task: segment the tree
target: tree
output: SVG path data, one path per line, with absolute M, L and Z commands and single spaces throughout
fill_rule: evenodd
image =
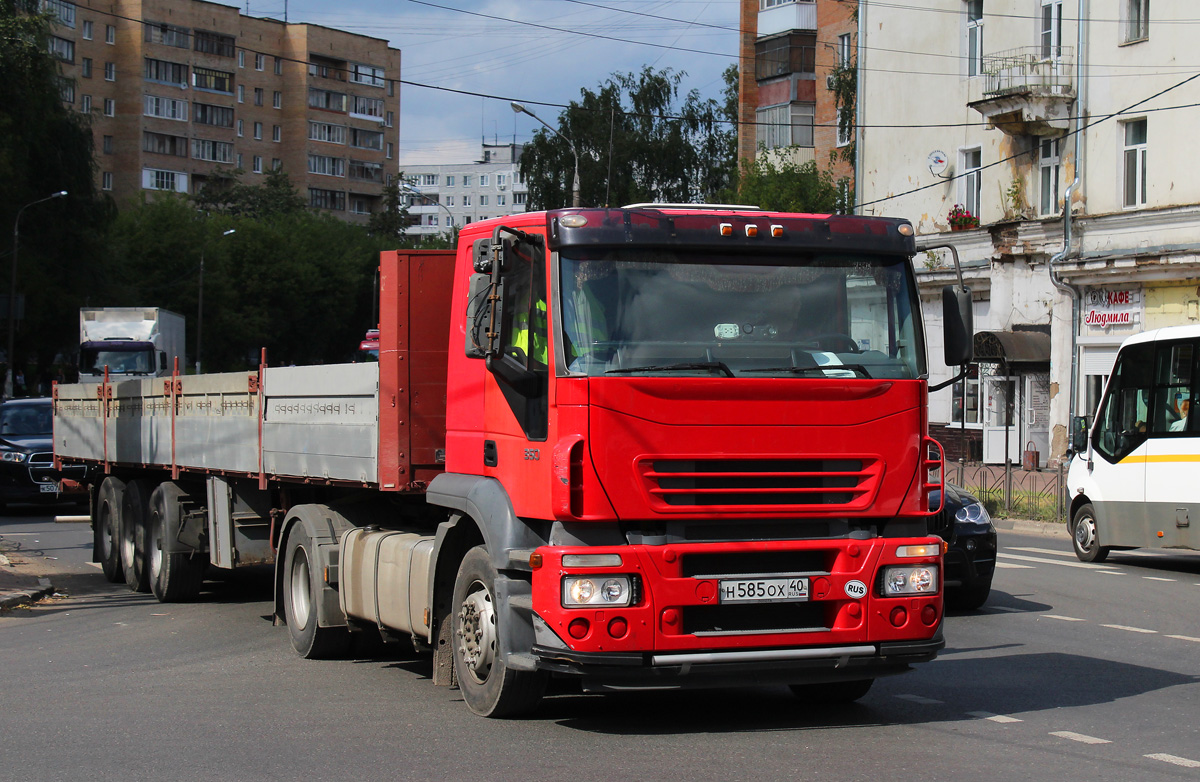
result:
M 371 216 L 367 225 L 368 232 L 375 236 L 403 240 L 405 236 L 405 228 L 408 223 L 408 211 L 406 201 L 401 197 L 400 184 L 403 180 L 403 171 L 391 183 L 385 186 L 383 198 L 379 208 Z
M 666 69 L 657 72 L 646 66 L 640 73 L 615 73 L 594 92 L 582 88 L 580 101 L 571 103 L 558 117 L 558 132 L 573 141 L 578 155 L 582 204 L 603 205 L 642 202 L 691 202 L 711 199 L 730 185 L 735 169 L 736 124 L 730 123 L 729 104 L 701 98 L 695 89 L 687 94 L 679 105 L 679 86 L 684 74 Z M 570 204 L 575 157 L 563 137 L 541 130 L 525 148 L 520 168 L 529 186 L 529 209 L 557 208 Z
M 238 180 L 243 170 L 218 170 L 192 199 L 198 209 L 227 215 L 260 219 L 269 219 L 280 216 L 298 214 L 306 209 L 307 203 L 291 183 L 287 174 L 280 168 L 275 168 L 268 172 L 263 185 L 245 185 Z
M 848 177 L 836 180 L 828 170 L 820 171 L 812 160 L 798 165 L 784 150 L 777 152 L 761 149 L 754 161 L 744 161 L 736 197 L 740 203 L 753 204 L 772 211 L 811 213 L 847 213 L 852 203 Z

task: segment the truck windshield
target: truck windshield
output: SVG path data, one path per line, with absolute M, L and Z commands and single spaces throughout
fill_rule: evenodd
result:
M 819 378 L 917 378 L 926 373 L 918 300 L 907 257 L 834 254 L 745 256 L 665 251 L 571 249 L 560 255 L 561 329 L 565 368 L 569 373 L 593 376 L 663 375 Z
M 106 365 L 109 369 L 110 374 L 150 374 L 154 372 L 153 349 L 138 348 L 133 350 L 101 349 L 86 346 L 80 349 L 80 373 L 102 375 Z

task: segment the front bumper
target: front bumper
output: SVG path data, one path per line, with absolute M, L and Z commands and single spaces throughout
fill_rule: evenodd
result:
M 945 576 L 945 586 L 949 588 L 964 587 L 968 588 L 983 583 L 990 583 L 994 573 L 997 548 L 997 537 L 995 531 L 970 535 L 959 534 L 955 536 L 944 558 Z

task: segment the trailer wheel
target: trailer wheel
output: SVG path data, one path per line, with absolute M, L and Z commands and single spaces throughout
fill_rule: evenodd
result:
M 149 516 L 149 500 L 154 485 L 148 480 L 136 480 L 127 483 L 122 507 L 120 559 L 125 582 L 131 590 L 144 593 L 150 591 L 148 569 L 146 566 L 147 542 L 147 527 Z
M 1084 562 L 1099 563 L 1105 561 L 1111 549 L 1098 545 L 1098 530 L 1093 506 L 1089 503 L 1082 504 L 1074 515 L 1071 524 L 1071 530 L 1073 547 L 1078 559 Z
M 790 685 L 793 694 L 802 701 L 816 705 L 844 704 L 854 702 L 865 696 L 874 683 L 874 679 L 866 679 L 851 681 L 829 682 L 799 685 Z
M 546 684 L 546 674 L 540 671 L 519 671 L 506 668 L 502 654 L 498 653 L 500 616 L 497 611 L 494 596 L 497 573 L 484 547 L 476 546 L 467 552 L 459 568 L 454 587 L 452 609 L 452 635 L 454 668 L 459 688 L 468 707 L 476 714 L 489 717 L 510 717 L 527 713 L 536 708 L 542 697 Z
M 108 581 L 116 583 L 125 580 L 120 558 L 121 536 L 121 512 L 126 486 L 125 482 L 113 476 L 108 476 L 103 480 L 98 495 L 94 525 L 95 549 L 103 574 Z
M 154 489 L 149 498 L 149 515 L 147 524 L 146 551 L 147 575 L 151 591 L 160 602 L 181 602 L 195 597 L 200 591 L 208 562 L 198 553 L 169 553 L 164 550 L 164 544 L 178 527 L 179 499 L 186 494 L 179 486 L 171 482 L 164 482 Z
M 293 648 L 305 659 L 328 659 L 344 655 L 348 650 L 352 637 L 346 627 L 320 627 L 318 621 L 318 605 L 323 589 L 317 547 L 301 524 L 297 524 L 288 536 L 284 561 L 283 584 L 283 599 L 285 618 Z

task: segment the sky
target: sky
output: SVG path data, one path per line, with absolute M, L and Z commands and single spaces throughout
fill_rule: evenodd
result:
M 581 88 L 596 90 L 614 72 L 638 72 L 645 66 L 686 72 L 681 94 L 695 88 L 705 97 L 718 98 L 723 85 L 722 71 L 737 58 L 739 0 L 379 0 L 242 0 L 241 11 L 253 16 L 285 18 L 290 22 L 306 22 L 386 39 L 402 52 L 401 79 L 415 84 L 401 84 L 399 165 L 467 162 L 480 159 L 480 143 L 526 143 L 540 126 L 533 118 L 513 112 L 508 101 L 518 100 L 550 125 L 555 125 L 562 105 L 579 98 Z M 450 89 L 497 97 L 455 94 Z

